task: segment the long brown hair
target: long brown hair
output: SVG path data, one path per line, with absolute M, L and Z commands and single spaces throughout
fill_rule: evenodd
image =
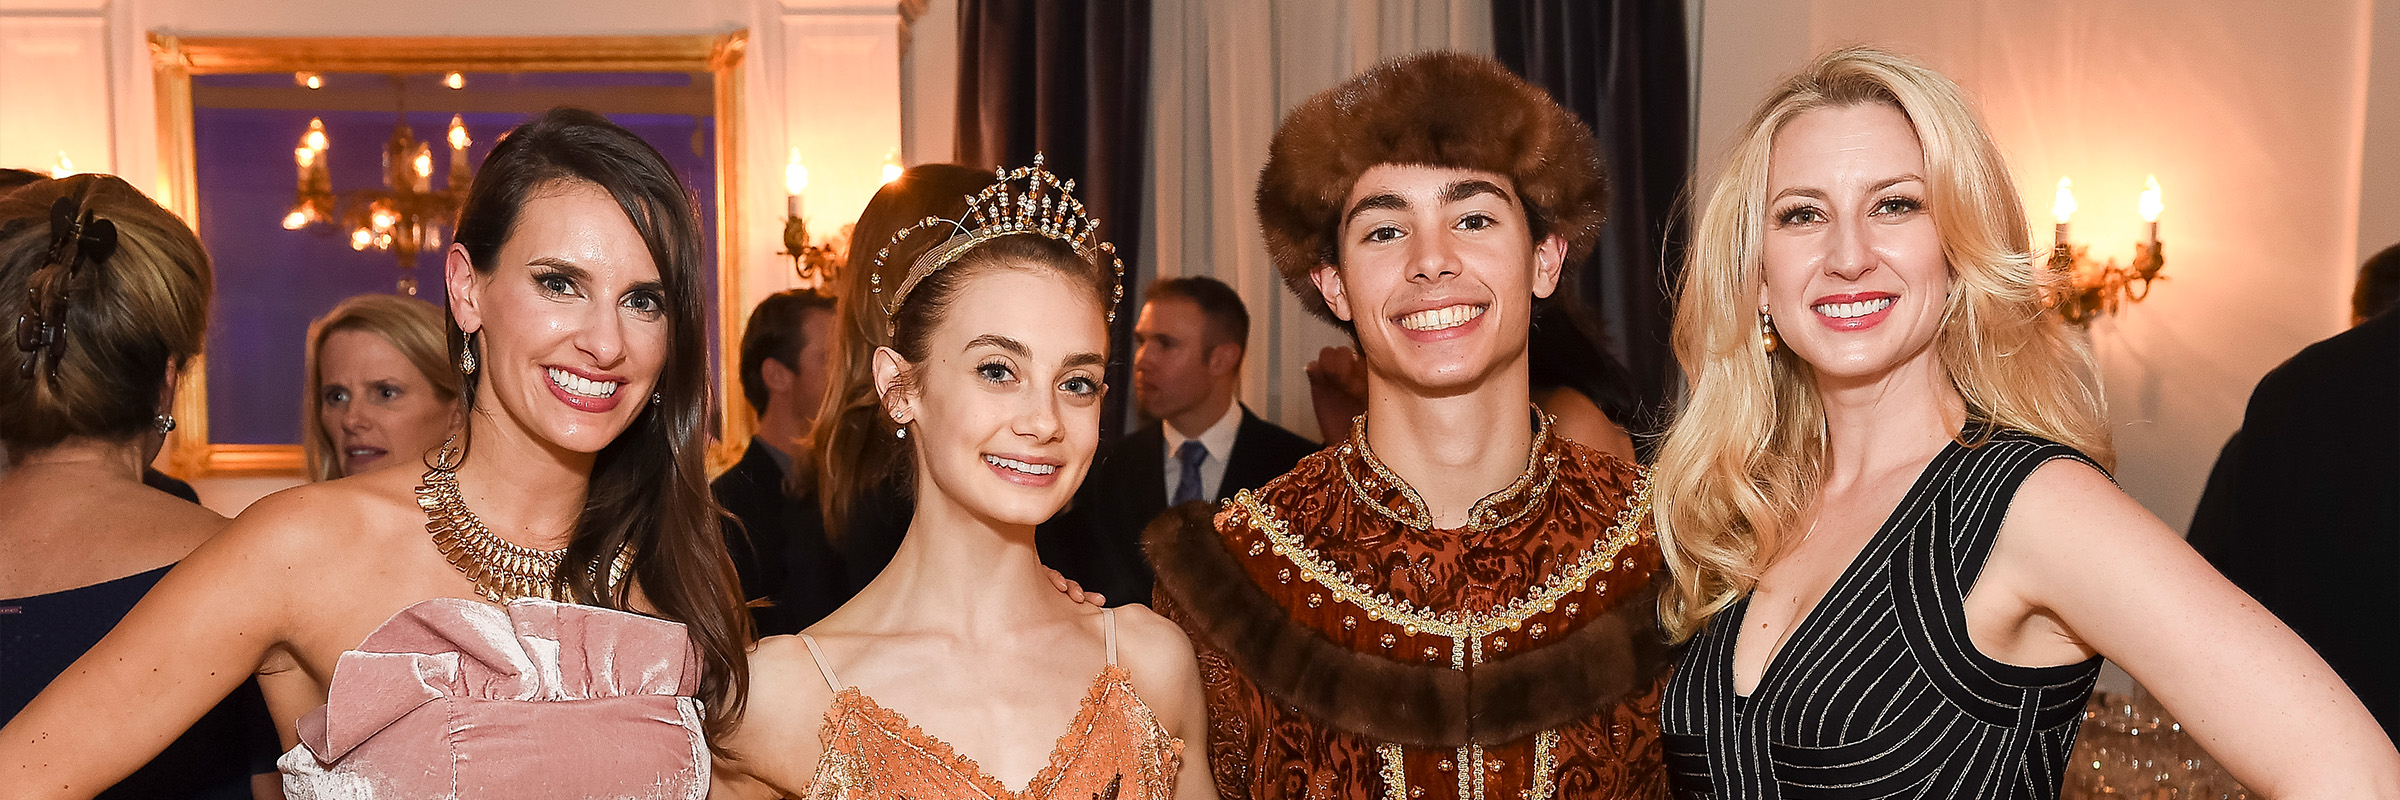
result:
M 341 478 L 341 463 L 321 416 L 324 400 L 320 355 L 326 340 L 337 331 L 364 331 L 381 337 L 411 363 L 433 389 L 436 401 L 452 403 L 461 395 L 462 375 L 446 362 L 441 309 L 428 302 L 398 295 L 366 294 L 345 299 L 325 315 L 312 322 L 307 335 L 304 357 L 306 380 L 301 417 L 306 477 L 313 482 Z
M 663 156 L 637 136 L 588 110 L 556 108 L 511 131 L 493 150 L 476 176 L 459 220 L 457 239 L 477 273 L 491 273 L 528 199 L 550 185 L 581 182 L 601 188 L 614 198 L 641 236 L 660 273 L 669 348 L 657 385 L 658 398 L 597 455 L 584 504 L 566 549 L 558 580 L 576 602 L 630 612 L 633 583 L 662 617 L 684 623 L 703 660 L 699 693 L 712 748 L 722 732 L 739 719 L 748 687 L 746 648 L 753 636 L 718 520 L 722 515 L 708 488 L 703 461 L 709 392 L 700 270 L 703 246 L 697 208 Z M 629 550 L 634 581 L 607 583 L 608 563 Z M 469 344 L 453 314 L 447 323 L 452 363 Z M 462 392 L 467 409 L 474 409 L 478 382 L 468 381 Z
M 1825 454 L 1825 412 L 1806 363 L 1785 348 L 1765 352 L 1757 306 L 1764 268 L 1761 241 L 1767 218 L 1767 174 L 1774 136 L 1787 123 L 1808 111 L 1879 102 L 1903 112 L 1923 149 L 1930 206 L 1952 282 L 1935 346 L 1950 384 L 1964 399 L 1970 420 L 2024 431 L 2074 447 L 2104 465 L 2113 461 L 2094 361 L 2086 339 L 2047 308 L 2054 277 L 2035 261 L 2024 211 L 2003 158 L 1957 86 L 1937 72 L 1902 57 L 1872 48 L 1848 48 L 1827 54 L 1788 80 L 1762 104 L 1718 181 L 1699 222 L 1679 293 L 1672 343 L 1688 382 L 1687 398 L 1664 438 L 1653 473 L 1657 535 L 1676 582 L 1661 604 L 1663 626 L 1676 640 L 1686 638 L 1754 587 L 1764 566 L 1819 485 Z
M 827 392 L 812 430 L 818 500 L 828 533 L 837 538 L 845 534 L 857 499 L 898 478 L 903 450 L 884 445 L 893 436 L 876 391 L 871 358 L 877 348 L 891 344 L 886 314 L 870 292 L 875 258 L 896 233 L 928 216 L 954 219 L 964 214 L 968 197 L 993 182 L 993 173 L 953 164 L 925 164 L 910 168 L 875 194 L 854 227 L 848 257 L 837 283 L 838 313 L 829 354 Z M 919 254 L 939 243 L 932 237 L 917 235 L 889 248 L 885 261 L 884 285 L 896 286 Z

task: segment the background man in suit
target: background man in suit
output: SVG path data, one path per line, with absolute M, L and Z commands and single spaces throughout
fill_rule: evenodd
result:
M 1224 501 L 1243 489 L 1255 489 L 1283 473 L 1319 446 L 1252 413 L 1235 400 L 1250 320 L 1239 294 L 1223 283 L 1205 276 L 1161 279 L 1150 286 L 1135 325 L 1134 385 L 1136 406 L 1150 423 L 1105 448 L 1070 510 L 1044 529 L 1040 545 L 1045 562 L 1088 590 L 1103 592 L 1109 604 L 1149 603 L 1154 575 L 1139 549 L 1142 529 L 1168 507 L 1192 501 Z
M 2400 245 L 2380 252 L 2363 265 L 2353 300 L 2354 328 L 2308 347 L 2263 377 L 2250 397 L 2243 423 L 2225 446 L 2212 471 L 2189 530 L 2189 542 L 2230 580 L 2310 642 L 2391 734 L 2400 737 L 2400 626 L 2389 624 L 2399 607 L 2390 589 L 2394 569 L 2400 569 L 2400 429 Z
M 767 599 L 771 605 L 751 609 L 760 635 L 792 634 L 835 609 L 848 598 L 848 582 L 840 559 L 827 542 L 817 504 L 785 490 L 793 475 L 814 476 L 812 447 L 806 440 L 826 389 L 834 300 L 807 290 L 791 290 L 768 296 L 753 310 L 741 341 L 740 376 L 745 399 L 758 414 L 758 427 L 741 460 L 710 485 L 728 516 L 724 534 L 747 600 Z

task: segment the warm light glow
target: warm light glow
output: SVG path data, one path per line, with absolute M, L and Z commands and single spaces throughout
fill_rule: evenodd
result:
M 307 213 L 303 210 L 295 209 L 288 213 L 282 222 L 282 227 L 287 230 L 299 230 L 309 222 Z
M 443 81 L 444 85 L 451 89 L 456 90 L 463 89 L 465 81 L 462 73 L 456 71 L 452 71 L 445 74 Z
M 396 224 L 397 218 L 390 210 L 379 207 L 373 210 L 371 214 L 371 227 L 378 232 L 390 230 Z
M 2154 175 L 2147 178 L 2147 188 L 2141 193 L 2139 204 L 2140 212 L 2145 222 L 2156 222 L 2159 215 L 2163 210 L 2160 187 Z
M 329 141 L 321 118 L 312 118 L 307 131 L 303 138 L 303 146 L 321 152 L 328 149 Z
M 50 174 L 53 179 L 63 178 L 77 173 L 70 159 L 64 151 L 59 151 L 58 157 L 51 169 Z
M 448 127 L 447 140 L 452 150 L 463 150 L 473 143 L 463 123 L 463 116 L 455 114 Z
M 793 148 L 786 169 L 786 183 L 787 195 L 796 196 L 804 194 L 809 182 L 808 171 L 801 163 L 800 154 L 798 148 Z
M 888 184 L 900 178 L 904 171 L 903 167 L 900 163 L 898 154 L 895 149 L 889 153 L 882 169 L 882 182 Z
M 2078 206 L 2070 190 L 2072 184 L 2068 178 L 2062 177 L 2058 183 L 2056 197 L 2052 208 L 2052 212 L 2057 222 L 2062 225 L 2068 223 L 2072 214 L 2076 212 Z
M 295 148 L 294 152 L 296 164 L 301 168 L 305 169 L 313 166 L 317 151 L 308 147 L 303 146 Z
M 372 244 L 374 236 L 372 232 L 365 228 L 359 228 L 351 232 L 350 243 L 354 251 L 362 251 Z
M 309 71 L 304 71 L 295 73 L 295 83 L 312 90 L 321 89 L 323 85 L 323 80 L 320 73 Z
M 421 178 L 429 178 L 433 170 L 433 163 L 429 148 L 420 145 L 412 161 L 412 169 L 415 175 Z

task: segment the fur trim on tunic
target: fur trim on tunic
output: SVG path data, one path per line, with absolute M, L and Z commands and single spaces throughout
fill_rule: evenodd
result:
M 1541 89 L 1525 82 L 1492 59 L 1456 52 L 1438 51 L 1387 61 L 1308 100 L 1285 117 L 1273 139 L 1257 190 L 1256 203 L 1267 247 L 1286 285 L 1310 311 L 1346 330 L 1349 325 L 1335 318 L 1309 275 L 1317 266 L 1338 263 L 1338 230 L 1342 207 L 1359 176 L 1382 163 L 1477 169 L 1509 178 L 1536 232 L 1564 237 L 1570 267 L 1592 248 L 1609 205 L 1604 168 L 1588 127 Z
M 1675 653 L 1658 629 L 1655 583 L 1599 615 L 1582 621 L 1569 635 L 1536 649 L 1467 670 L 1407 664 L 1345 647 L 1289 618 L 1225 548 L 1205 504 L 1185 504 L 1155 519 L 1145 531 L 1145 547 L 1157 569 L 1159 591 L 1169 594 L 1200 636 L 1227 655 L 1234 667 L 1266 693 L 1326 725 L 1378 740 L 1420 747 L 1499 746 L 1594 715 L 1654 686 Z

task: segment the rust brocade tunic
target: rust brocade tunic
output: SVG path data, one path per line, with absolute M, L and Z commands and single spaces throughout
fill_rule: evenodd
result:
M 1655 574 L 1665 580 L 1648 522 L 1647 484 L 1635 466 L 1549 434 L 1549 420 L 1541 418 L 1528 471 L 1509 487 L 1477 503 L 1463 529 L 1433 530 L 1423 501 L 1367 451 L 1362 420 L 1349 442 L 1311 456 L 1257 492 L 1238 495 L 1210 520 L 1196 503 L 1160 519 L 1145 534 L 1159 576 L 1157 606 L 1189 632 L 1199 652 L 1210 724 L 1207 749 L 1218 788 L 1226 798 L 1383 798 L 1507 800 L 1663 797 L 1666 789 L 1656 713 L 1670 653 L 1656 626 Z

